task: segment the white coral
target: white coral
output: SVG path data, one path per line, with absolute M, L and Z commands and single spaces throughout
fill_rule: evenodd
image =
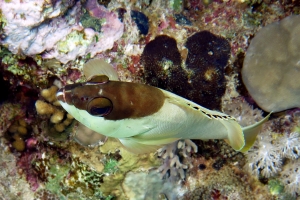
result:
M 283 169 L 283 170 L 280 175 L 281 175 L 281 179 L 283 182 L 285 186 L 285 190 L 294 196 L 295 196 L 298 194 L 300 194 L 300 167 L 299 169 L 300 163 L 300 159 L 296 159 L 298 160 L 294 160 L 287 164 Z
M 257 143 L 256 141 L 255 147 L 250 150 L 247 155 L 248 159 L 248 167 L 252 173 L 258 176 L 261 175 L 268 177 L 272 176 L 276 174 L 281 170 L 282 160 L 282 159 L 277 147 L 271 144 L 270 139 L 270 138 L 265 136 L 261 138 Z
M 277 147 L 280 149 L 281 156 L 292 159 L 296 159 L 299 158 L 300 154 L 300 134 L 296 132 L 291 132 L 293 133 L 285 133 L 283 138 L 279 138 L 276 142 Z

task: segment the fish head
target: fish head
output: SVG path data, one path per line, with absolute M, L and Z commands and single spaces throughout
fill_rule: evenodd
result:
M 113 104 L 111 100 L 105 94 L 102 94 L 104 89 L 103 85 L 107 84 L 109 81 L 108 77 L 104 75 L 98 75 L 100 76 L 95 76 L 91 78 L 91 79 L 84 83 L 77 83 L 68 85 L 58 90 L 56 96 L 58 100 L 65 109 L 70 112 L 69 107 L 74 107 L 80 110 L 84 110 L 88 112 L 92 116 L 103 117 L 107 115 L 111 112 L 113 108 Z

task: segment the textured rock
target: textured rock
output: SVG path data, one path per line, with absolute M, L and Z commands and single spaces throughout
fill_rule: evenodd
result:
M 266 111 L 280 111 L 291 108 L 300 106 L 300 39 L 299 35 L 300 27 L 300 16 L 290 16 L 279 22 L 273 23 L 261 29 L 252 40 L 250 45 L 247 51 L 243 66 L 242 73 L 243 81 L 252 97 L 261 108 Z

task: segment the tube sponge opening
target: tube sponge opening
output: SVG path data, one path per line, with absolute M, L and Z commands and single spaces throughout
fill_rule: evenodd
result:
M 242 72 L 242 79 L 251 96 L 262 109 L 269 112 L 272 111 L 276 112 L 295 107 L 300 107 L 300 39 L 299 35 L 300 29 L 300 16 L 292 15 L 282 20 L 282 21 L 273 23 L 261 29 L 252 40 L 246 54 L 244 61 Z

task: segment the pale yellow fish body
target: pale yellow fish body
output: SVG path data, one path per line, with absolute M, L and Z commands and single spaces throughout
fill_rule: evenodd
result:
M 146 86 L 135 83 L 129 83 L 105 80 L 104 81 L 100 78 L 82 84 L 70 86 L 61 89 L 57 94 L 58 99 L 65 110 L 81 123 L 87 127 L 97 132 L 110 137 L 118 138 L 125 147 L 133 152 L 140 153 L 151 152 L 164 145 L 175 141 L 179 139 L 198 139 L 202 140 L 215 139 L 225 139 L 236 151 L 247 151 L 253 144 L 262 124 L 268 119 L 269 115 L 261 121 L 249 127 L 242 128 L 233 117 L 220 112 L 209 110 L 193 102 L 167 91 L 150 86 Z M 91 65 L 94 67 L 102 62 L 93 60 Z M 106 114 L 95 116 L 90 112 L 104 113 Z M 90 111 L 91 105 L 98 106 L 94 111 Z M 130 114 L 124 114 L 118 110 L 126 112 Z M 85 98 L 85 102 L 80 101 Z M 152 101 L 149 105 L 148 101 Z

